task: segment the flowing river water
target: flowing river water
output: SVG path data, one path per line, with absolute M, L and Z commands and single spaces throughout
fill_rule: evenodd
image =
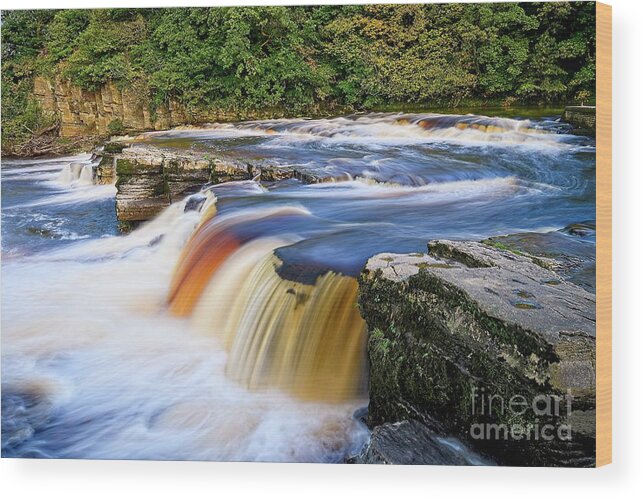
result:
M 309 185 L 293 178 L 272 182 L 244 181 L 208 186 L 127 235 L 119 235 L 114 210 L 115 185 L 92 185 L 90 156 L 2 161 L 2 453 L 6 456 L 86 458 L 300 461 L 339 462 L 358 452 L 370 432 L 353 413 L 367 404 L 366 327 L 356 306 L 358 289 L 355 278 L 368 258 L 379 252 L 425 252 L 428 239 L 475 239 L 522 232 L 549 233 L 579 222 L 591 227 L 595 218 L 595 140 L 574 134 L 553 118 L 521 119 L 387 113 L 314 120 L 303 119 L 253 122 L 144 134 L 139 141 L 169 148 L 188 148 L 260 162 L 273 168 L 292 168 L 327 181 Z M 582 241 L 593 252 L 594 240 Z

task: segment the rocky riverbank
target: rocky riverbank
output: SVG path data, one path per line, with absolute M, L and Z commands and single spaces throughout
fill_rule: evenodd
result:
M 567 106 L 564 110 L 561 119 L 566 122 L 574 126 L 579 132 L 595 135 L 596 131 L 596 106 Z
M 357 460 L 363 462 L 433 462 L 435 435 L 450 434 L 503 465 L 592 466 L 595 453 L 595 296 L 551 271 L 551 261 L 474 242 L 430 241 L 428 254 L 379 254 L 370 259 L 360 277 L 360 308 L 368 326 L 368 353 L 370 369 L 368 424 L 374 429 L 374 439 Z M 422 425 L 423 431 L 434 438 L 418 438 L 412 455 L 399 460 L 395 442 L 378 437 L 384 427 L 407 421 Z
M 301 168 L 277 166 L 260 160 L 239 159 L 215 153 L 186 149 L 163 148 L 144 143 L 108 142 L 103 148 L 94 153 L 102 158 L 95 170 L 95 183 L 109 183 L 115 180 L 117 189 L 116 200 L 116 215 L 124 228 L 149 220 L 172 203 L 182 200 L 188 195 L 197 192 L 207 183 L 218 184 L 223 182 L 254 179 L 265 182 L 272 182 L 293 178 L 307 184 L 328 182 L 339 179 L 312 173 Z

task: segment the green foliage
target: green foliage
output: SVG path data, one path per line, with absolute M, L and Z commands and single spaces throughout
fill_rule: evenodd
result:
M 41 11 L 7 11 L 2 14 L 3 89 L 10 93 L 3 103 L 8 108 L 24 106 L 24 92 L 16 94 L 20 105 L 13 105 L 14 89 L 37 74 L 65 78 L 85 90 L 96 90 L 108 82 L 134 90 L 152 110 L 174 99 L 189 108 L 215 107 L 228 110 L 274 109 L 293 114 L 341 106 L 361 109 L 391 103 L 414 103 L 455 106 L 463 100 L 539 103 L 570 100 L 595 94 L 595 5 L 591 2 L 547 2 L 543 3 L 514 3 L 274 7 L 117 9 Z
M 107 130 L 110 135 L 122 135 L 125 131 L 124 125 L 120 119 L 113 119 L 107 126 Z
M 45 42 L 48 26 L 54 13 L 47 11 L 14 11 L 10 13 L 2 11 L 2 144 L 10 146 L 27 140 L 41 130 L 55 124 L 55 118 L 43 112 L 37 102 L 32 96 L 32 78 L 35 72 L 36 60 Z

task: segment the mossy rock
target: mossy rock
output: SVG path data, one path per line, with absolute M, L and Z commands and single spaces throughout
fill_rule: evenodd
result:
M 534 264 L 529 256 L 518 255 L 478 243 L 445 241 L 429 243 L 429 254 L 381 254 L 370 259 L 359 278 L 360 290 L 359 305 L 369 329 L 368 352 L 370 364 L 369 401 L 369 424 L 373 426 L 412 419 L 421 421 L 446 434 L 455 436 L 505 464 L 544 465 L 592 465 L 594 452 L 593 435 L 580 431 L 573 432 L 573 442 L 543 442 L 494 439 L 476 442 L 471 432 L 476 424 L 492 425 L 496 428 L 535 428 L 539 425 L 563 426 L 569 418 L 567 413 L 541 414 L 532 405 L 521 414 L 507 410 L 491 415 L 472 410 L 473 394 L 487 394 L 507 403 L 511 400 L 537 401 L 540 396 L 564 397 L 569 389 L 574 399 L 574 409 L 590 417 L 595 401 L 593 374 L 595 370 L 595 349 L 594 296 L 563 280 L 557 287 L 544 284 L 556 277 L 555 273 Z M 531 307 L 515 307 L 516 303 L 527 302 L 526 295 Z

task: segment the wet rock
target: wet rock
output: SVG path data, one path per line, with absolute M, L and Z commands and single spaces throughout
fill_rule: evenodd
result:
M 197 195 L 190 196 L 186 202 L 184 212 L 193 211 L 197 211 L 201 209 L 206 200 L 206 196 L 199 194 L 195 194 Z
M 114 183 L 116 172 L 116 162 L 115 158 L 111 155 L 104 155 L 100 160 L 99 164 L 94 167 L 94 180 L 96 184 L 104 185 L 108 185 Z
M 212 152 L 188 149 L 161 147 L 140 143 L 124 147 L 119 153 L 117 147 L 102 150 L 103 157 L 95 172 L 98 183 L 111 183 L 117 178 L 116 212 L 119 222 L 144 221 L 154 217 L 167 206 L 201 190 L 204 185 L 215 185 L 230 182 L 252 180 L 271 182 L 276 182 L 295 179 L 307 184 L 348 180 L 349 176 L 331 177 L 320 177 L 292 167 L 264 165 L 260 161 L 250 162 L 223 155 L 215 156 Z
M 347 181 L 351 179 L 349 175 L 345 174 L 337 176 L 324 176 L 303 170 L 296 169 L 293 173 L 293 178 L 294 178 L 305 184 L 314 184 Z
M 564 228 L 562 231 L 567 233 L 571 235 L 582 237 L 595 237 L 596 233 L 596 225 L 594 221 L 587 221 L 583 222 L 571 224 Z
M 595 395 L 595 296 L 566 280 L 533 257 L 475 242 L 431 241 L 428 254 L 380 254 L 370 259 L 360 276 L 360 307 L 369 329 L 368 354 L 370 363 L 369 406 L 369 424 L 374 427 L 385 423 L 432 418 L 444 426 L 446 432 L 505 464 L 522 465 L 593 465 L 595 449 L 594 423 Z M 554 440 L 542 438 L 543 427 L 555 433 Z M 545 400 L 551 404 L 547 411 L 541 411 L 537 405 Z
M 267 167 L 262 167 L 261 170 L 260 180 L 267 182 L 275 182 L 289 179 L 294 178 L 295 173 L 293 169 L 289 167 L 277 166 L 271 166 Z
M 387 423 L 377 427 L 373 431 L 369 441 L 358 455 L 350 461 L 357 464 L 429 465 L 477 465 L 490 463 L 481 458 L 458 442 L 442 438 L 417 421 L 412 420 L 393 423 Z
M 564 110 L 561 120 L 572 125 L 580 131 L 590 134 L 596 134 L 596 106 L 567 106 Z
M 113 154 L 117 153 L 121 153 L 125 148 L 129 146 L 130 145 L 124 142 L 123 142 L 111 141 L 113 142 L 108 142 L 104 144 L 103 148 L 103 152 Z
M 116 173 L 117 177 L 116 212 L 119 221 L 143 221 L 152 218 L 170 204 L 171 200 L 168 186 L 163 177 L 163 156 L 137 148 L 127 148 L 124 153 L 116 156 Z
M 595 222 L 583 222 L 569 225 L 563 229 L 544 233 L 538 232 L 527 232 L 495 237 L 487 239 L 483 243 L 501 249 L 505 249 L 515 253 L 537 258 L 535 262 L 547 266 L 569 281 L 581 286 L 591 292 L 595 292 L 596 252 L 595 235 Z
M 152 218 L 169 205 L 199 191 L 202 186 L 210 182 L 218 183 L 234 180 L 246 180 L 251 178 L 255 172 L 247 165 L 230 160 L 219 158 L 214 158 L 208 154 L 185 150 L 168 150 L 146 145 L 137 145 L 125 149 L 113 157 L 117 179 L 116 210 L 119 221 L 144 221 Z

